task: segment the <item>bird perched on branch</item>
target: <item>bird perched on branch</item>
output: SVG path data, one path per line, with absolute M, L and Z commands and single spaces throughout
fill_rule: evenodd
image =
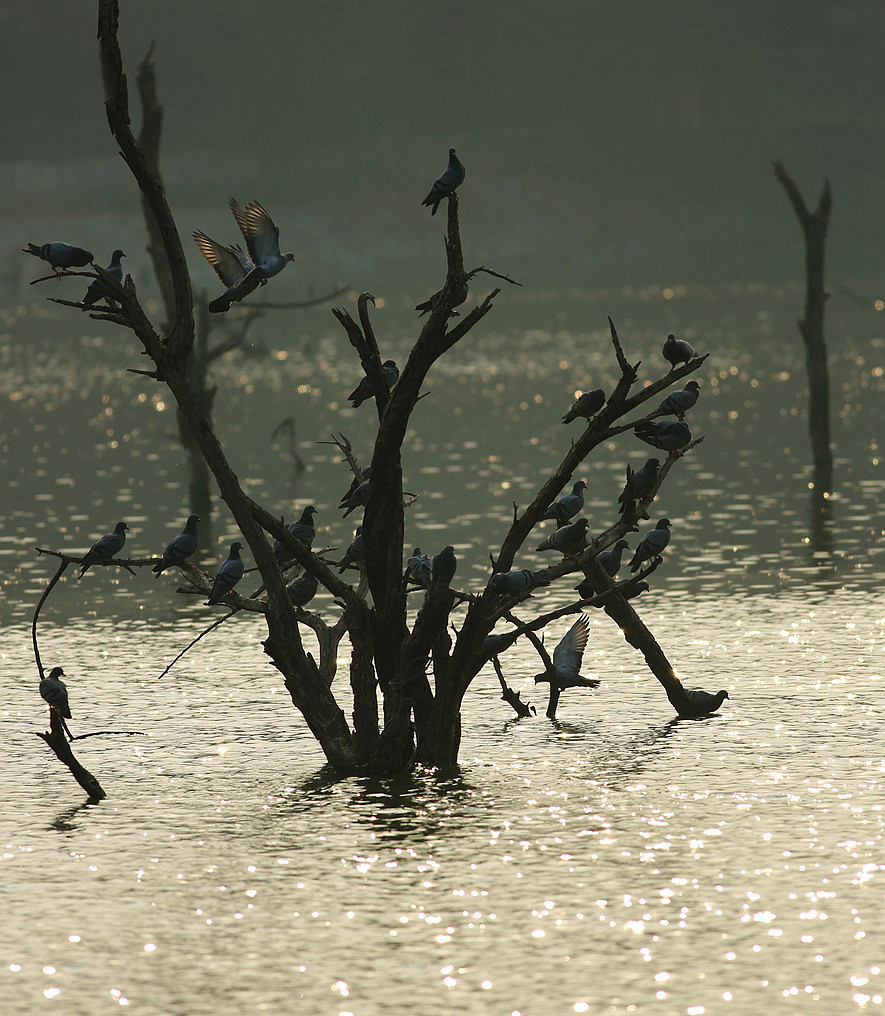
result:
M 584 506 L 584 491 L 587 485 L 583 480 L 579 480 L 574 485 L 571 493 L 561 497 L 550 505 L 540 517 L 540 521 L 554 519 L 559 527 L 566 525 L 572 518 L 580 513 Z
M 585 517 L 576 522 L 559 528 L 551 534 L 549 538 L 536 548 L 537 552 L 549 550 L 557 550 L 565 556 L 573 556 L 580 552 L 584 546 L 588 522 Z
M 234 541 L 230 547 L 228 558 L 224 560 L 218 569 L 209 598 L 205 605 L 214 605 L 220 603 L 224 596 L 232 590 L 242 577 L 245 569 L 240 556 L 242 545 L 239 541 Z
M 492 591 L 499 595 L 516 596 L 542 586 L 550 586 L 550 580 L 547 576 L 546 570 L 534 571 L 527 569 L 519 570 L 512 570 L 506 573 L 497 573 L 492 576 L 489 582 Z
M 415 584 L 424 588 L 429 586 L 433 576 L 432 567 L 432 563 L 429 556 L 422 554 L 420 547 L 416 547 L 407 561 L 407 578 Z
M 91 565 L 111 560 L 118 554 L 125 544 L 125 534 L 130 530 L 125 522 L 117 522 L 113 533 L 102 536 L 86 553 L 79 563 L 81 567 L 79 578 L 82 578 Z
M 39 683 L 39 692 L 41 696 L 49 705 L 51 709 L 57 711 L 63 718 L 71 718 L 68 695 L 65 683 L 60 679 L 64 674 L 62 667 L 54 667 L 47 677 L 42 678 Z
M 649 531 L 637 547 L 633 557 L 630 562 L 631 573 L 639 570 L 644 562 L 660 556 L 669 543 L 671 521 L 664 517 L 657 522 L 655 528 Z
M 294 607 L 305 607 L 312 599 L 315 596 L 318 589 L 318 581 L 312 574 L 306 573 L 287 585 L 287 592 Z
M 555 648 L 552 657 L 552 672 L 548 670 L 534 677 L 535 683 L 552 683 L 561 689 L 572 687 L 595 687 L 599 685 L 599 680 L 584 677 L 579 674 L 583 655 L 589 636 L 589 619 L 583 612 Z
M 375 397 L 376 393 L 368 376 L 364 376 L 352 393 L 347 398 L 352 404 L 353 408 L 357 408 L 364 402 Z M 382 365 L 386 382 L 389 390 L 393 388 L 399 378 L 399 370 L 394 360 L 387 360 Z
M 678 451 L 692 442 L 692 433 L 687 423 L 682 420 L 664 420 L 662 421 L 642 421 L 634 426 L 634 433 L 637 438 L 654 447 L 670 452 Z
M 180 565 L 197 550 L 198 544 L 197 524 L 200 518 L 195 514 L 190 514 L 187 519 L 183 531 L 165 546 L 161 560 L 151 570 L 158 576 L 165 570 L 174 565 Z
M 360 525 L 355 530 L 353 539 L 349 545 L 343 557 L 338 563 L 338 570 L 339 574 L 343 573 L 348 567 L 355 567 L 359 568 L 365 561 L 365 552 L 362 533 L 362 526 Z
M 698 402 L 700 383 L 695 380 L 690 380 L 682 390 L 670 394 L 663 400 L 658 408 L 658 412 L 670 415 L 676 415 L 679 420 L 683 420 L 686 412 Z
M 429 193 L 422 202 L 422 206 L 431 206 L 431 214 L 435 215 L 440 202 L 445 197 L 452 195 L 465 179 L 466 171 L 464 167 L 457 157 L 455 148 L 449 148 L 449 162 L 447 168 L 434 183 Z
M 629 600 L 634 598 L 649 590 L 649 583 L 644 581 L 635 580 L 619 589 L 618 591 L 625 600 Z M 604 601 L 592 605 L 598 609 L 602 609 L 606 605 Z
M 308 505 L 303 510 L 298 520 L 286 526 L 287 531 L 297 540 L 309 548 L 316 536 L 316 529 L 312 517 L 318 512 L 314 505 Z M 292 555 L 288 547 L 284 546 L 279 540 L 275 540 L 273 546 L 273 553 L 276 560 L 281 565 L 292 559 Z
M 363 507 L 367 504 L 370 492 L 371 479 L 367 479 L 358 485 L 348 499 L 342 502 L 338 508 L 346 508 L 343 518 L 347 518 L 357 507 Z
M 27 247 L 22 249 L 25 253 L 30 254 L 47 262 L 58 277 L 66 273 L 69 268 L 84 267 L 92 263 L 93 259 L 92 253 L 82 248 L 62 242 L 53 242 L 40 245 L 29 243 Z
M 457 559 L 455 555 L 453 546 L 448 545 L 433 558 L 431 567 L 432 573 L 432 584 L 438 584 L 449 585 L 454 577 L 457 565 Z
M 677 706 L 679 716 L 685 718 L 699 718 L 715 712 L 719 709 L 723 701 L 730 698 L 727 690 L 721 690 L 714 694 L 701 690 L 693 690 L 685 689 L 684 698 Z
M 698 354 L 690 343 L 683 339 L 677 339 L 673 333 L 669 333 L 662 349 L 662 354 L 667 361 L 671 364 L 671 371 L 675 369 L 680 363 L 686 363 Z
M 601 552 L 596 557 L 597 562 L 612 579 L 616 575 L 620 567 L 623 551 L 629 547 L 628 542 L 624 539 L 619 539 L 612 548 Z M 586 578 L 575 588 L 582 597 L 590 597 L 608 587 L 597 586 L 586 572 Z
M 588 420 L 593 416 L 603 407 L 606 398 L 605 393 L 602 389 L 596 389 L 581 394 L 562 418 L 562 423 L 567 424 L 578 418 L 584 418 Z
M 647 496 L 653 488 L 656 481 L 660 463 L 657 458 L 649 458 L 639 470 L 634 471 L 628 463 L 626 470 L 626 484 L 618 499 L 620 505 L 619 512 L 633 514 L 636 507 L 636 502 Z
M 340 498 L 339 507 L 344 507 L 345 503 L 349 500 L 358 487 L 364 482 L 369 481 L 371 477 L 371 466 L 366 466 L 360 472 L 361 475 L 354 475 L 348 491 Z
M 101 278 L 97 278 L 90 283 L 81 302 L 81 309 L 87 309 L 103 298 L 109 301 L 116 301 L 116 295 L 112 287 Z M 121 262 L 122 258 L 126 256 L 122 250 L 116 249 L 112 254 L 110 264 L 104 269 L 117 283 L 121 283 L 123 275 Z
M 468 284 L 465 278 L 460 278 L 455 284 L 451 292 L 450 299 L 451 312 L 453 316 L 457 316 L 457 312 L 453 309 L 463 304 L 466 300 L 469 294 Z M 434 308 L 446 292 L 445 287 L 435 293 L 427 300 L 416 305 L 415 310 L 420 311 L 419 317 L 423 316 Z

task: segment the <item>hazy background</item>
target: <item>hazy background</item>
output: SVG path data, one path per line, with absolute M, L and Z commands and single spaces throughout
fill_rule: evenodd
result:
M 121 40 L 133 97 L 136 66 L 154 39 L 158 84 L 166 112 L 163 163 L 171 199 L 184 233 L 197 226 L 224 241 L 236 239 L 226 197 L 261 199 L 280 226 L 283 246 L 296 252 L 296 269 L 275 283 L 276 297 L 296 297 L 310 281 L 321 287 L 337 282 L 388 294 L 439 282 L 443 223 L 418 205 L 455 145 L 467 168 L 461 213 L 468 265 L 490 264 L 533 285 L 790 279 L 802 273 L 800 227 L 771 171 L 771 159 L 782 159 L 812 203 L 828 175 L 835 193 L 828 262 L 832 279 L 881 277 L 885 155 L 885 4 L 796 0 L 715 4 L 690 0 L 575 3 L 487 2 L 234 3 L 157 0 L 122 5 Z M 95 4 L 4 4 L 0 8 L 4 55 L 0 79 L 7 106 L 0 163 L 3 281 L 25 295 L 33 270 L 17 252 L 23 242 L 65 239 L 88 247 L 105 263 L 113 245 L 125 247 L 133 274 L 148 275 L 136 191 L 106 129 L 97 52 Z M 214 279 L 193 250 L 196 283 L 215 287 Z

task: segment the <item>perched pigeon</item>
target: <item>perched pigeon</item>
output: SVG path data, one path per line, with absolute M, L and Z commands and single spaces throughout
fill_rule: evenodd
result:
M 560 689 L 572 687 L 597 687 L 600 681 L 580 676 L 579 672 L 583 655 L 589 636 L 589 619 L 583 612 L 555 648 L 552 657 L 552 672 L 546 671 L 534 677 L 535 683 L 554 683 Z
M 361 476 L 354 475 L 350 486 L 347 492 L 340 498 L 339 507 L 343 507 L 362 483 L 370 480 L 371 474 L 371 466 L 367 466 L 361 470 Z
M 612 548 L 599 553 L 596 558 L 597 562 L 612 579 L 617 573 L 620 567 L 623 550 L 628 548 L 628 542 L 624 539 L 619 539 Z M 589 597 L 602 591 L 602 587 L 598 587 L 588 575 L 576 588 L 582 597 Z
M 79 563 L 81 567 L 79 578 L 83 576 L 91 565 L 101 562 L 109 561 L 119 553 L 125 543 L 125 533 L 130 530 L 125 522 L 118 522 L 115 527 L 114 532 L 103 536 L 93 545 Z
M 191 514 L 187 518 L 184 529 L 181 533 L 168 543 L 163 552 L 161 561 L 154 565 L 152 570 L 158 577 L 165 570 L 174 565 L 179 565 L 194 553 L 198 546 L 197 524 L 200 518 L 195 514 Z
M 675 415 L 682 421 L 686 412 L 698 402 L 700 383 L 695 380 L 690 380 L 682 390 L 670 394 L 660 404 L 658 411 L 667 415 Z
M 209 598 L 206 602 L 206 606 L 220 603 L 225 595 L 231 591 L 244 574 L 244 565 L 240 557 L 240 552 L 242 545 L 239 541 L 235 541 L 231 544 L 228 558 L 224 560 L 218 569 Z
M 714 694 L 701 690 L 686 690 L 684 699 L 677 708 L 680 717 L 689 718 L 699 718 L 716 712 L 721 707 L 723 700 L 731 698 L 725 689 Z
M 588 522 L 585 517 L 576 522 L 559 528 L 551 534 L 549 538 L 536 548 L 536 551 L 557 550 L 565 556 L 573 556 L 582 550 L 584 546 Z
M 294 538 L 309 548 L 316 536 L 316 531 L 312 516 L 317 513 L 317 509 L 311 504 L 304 508 L 298 521 L 287 525 L 286 529 Z M 278 540 L 274 540 L 273 553 L 278 563 L 282 565 L 292 558 L 291 552 Z
M 364 376 L 355 390 L 347 398 L 352 404 L 353 408 L 359 407 L 363 402 L 375 397 L 375 391 L 368 376 Z M 382 365 L 388 389 L 392 389 L 398 380 L 399 372 L 397 365 L 393 360 L 387 360 Z
M 634 428 L 634 433 L 637 438 L 652 446 L 668 452 L 676 451 L 688 445 L 692 440 L 692 435 L 688 424 L 681 420 L 644 421 L 637 424 Z
M 429 193 L 422 202 L 422 206 L 432 206 L 431 214 L 434 216 L 442 199 L 453 194 L 465 178 L 466 170 L 457 157 L 455 148 L 449 148 L 449 164 L 441 176 L 435 181 Z
M 630 562 L 631 573 L 639 570 L 643 563 L 659 556 L 668 545 L 670 538 L 670 528 L 671 523 L 669 519 L 664 518 L 657 522 L 655 528 L 649 531 L 638 546 Z
M 432 579 L 432 563 L 429 556 L 422 554 L 420 547 L 416 547 L 407 562 L 407 575 L 408 579 L 417 585 L 425 588 L 429 586 Z
M 358 507 L 362 507 L 367 504 L 370 492 L 370 480 L 365 480 L 358 485 L 348 499 L 340 504 L 338 508 L 346 508 L 343 518 L 345 518 Z
M 365 561 L 365 554 L 362 533 L 362 526 L 360 525 L 355 529 L 354 537 L 338 565 L 339 574 L 343 573 L 348 567 L 355 567 L 359 568 Z
M 56 710 L 63 718 L 71 718 L 67 691 L 65 683 L 59 678 L 65 674 L 61 667 L 54 667 L 47 676 L 39 681 L 39 692 L 42 698 L 49 704 L 50 708 Z
M 109 301 L 115 301 L 116 297 L 113 289 L 103 280 L 99 278 L 91 282 L 81 302 L 83 309 L 87 309 L 103 298 Z M 122 272 L 121 259 L 126 256 L 121 250 L 117 249 L 112 254 L 110 263 L 104 270 L 120 284 L 122 281 Z
M 583 480 L 579 480 L 574 485 L 571 493 L 563 496 L 551 504 L 541 516 L 540 521 L 554 519 L 559 527 L 566 524 L 584 508 L 584 491 L 587 485 Z
M 238 302 L 259 286 L 261 280 L 251 275 L 254 266 L 246 254 L 238 244 L 223 246 L 199 230 L 194 230 L 192 236 L 200 251 L 226 288 L 224 293 L 209 303 L 208 308 L 211 313 L 221 313 L 227 311 L 233 302 Z
M 68 269 L 76 267 L 85 267 L 93 261 L 93 254 L 85 249 L 60 242 L 53 242 L 40 245 L 29 243 L 27 247 L 22 250 L 47 262 L 53 269 L 56 275 L 62 274 Z
M 450 301 L 453 316 L 458 313 L 453 309 L 463 304 L 467 299 L 469 292 L 468 284 L 465 278 L 461 277 L 455 285 L 451 294 Z M 420 312 L 419 317 L 423 316 L 434 308 L 446 292 L 445 287 L 432 295 L 429 299 L 419 304 L 414 308 Z
M 457 565 L 457 560 L 455 555 L 453 546 L 447 546 L 434 557 L 432 561 L 432 582 L 446 585 L 450 584 L 455 573 Z
M 588 420 L 598 412 L 604 404 L 606 399 L 605 392 L 601 389 L 596 389 L 581 394 L 561 420 L 564 425 L 580 417 Z
M 671 365 L 671 371 L 675 369 L 680 363 L 686 363 L 696 356 L 696 352 L 690 343 L 683 339 L 677 339 L 673 333 L 669 333 L 667 338 L 663 347 L 662 352 L 663 356 Z
M 625 600 L 629 600 L 636 597 L 649 590 L 650 587 L 648 582 L 635 580 L 618 591 Z M 602 609 L 605 606 L 605 602 L 601 602 L 592 605 L 598 609 Z
M 528 569 L 521 569 L 493 575 L 490 580 L 489 585 L 495 594 L 512 596 L 521 594 L 542 586 L 550 586 L 550 581 L 545 570 L 535 572 Z
M 318 589 L 318 581 L 312 574 L 306 573 L 287 585 L 287 590 L 290 600 L 295 608 L 305 607 L 315 595 Z
M 657 458 L 649 458 L 639 470 L 635 471 L 628 465 L 626 469 L 626 484 L 618 499 L 620 505 L 619 512 L 633 514 L 636 507 L 636 502 L 646 497 L 651 492 L 657 479 L 660 462 Z

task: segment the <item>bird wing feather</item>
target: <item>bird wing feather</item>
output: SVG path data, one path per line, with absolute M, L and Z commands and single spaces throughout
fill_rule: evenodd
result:
M 589 619 L 583 612 L 555 648 L 552 659 L 555 671 L 563 676 L 577 677 L 579 672 L 583 655 L 589 636 Z
M 216 273 L 223 284 L 228 288 L 239 283 L 254 266 L 239 245 L 224 246 L 196 229 L 192 235 L 195 242 L 206 260 Z

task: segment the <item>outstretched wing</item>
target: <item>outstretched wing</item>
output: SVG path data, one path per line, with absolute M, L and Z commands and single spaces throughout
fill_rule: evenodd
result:
M 578 677 L 583 654 L 589 637 L 589 621 L 587 615 L 582 613 L 574 624 L 560 641 L 554 650 L 552 659 L 554 667 L 560 679 L 568 677 Z
M 247 202 L 245 208 L 241 208 L 234 198 L 229 198 L 229 205 L 244 238 L 252 262 L 257 266 L 265 264 L 268 260 L 280 257 L 279 238 L 279 231 L 262 205 L 254 200 Z
M 231 245 L 226 247 L 213 240 L 199 230 L 194 230 L 192 236 L 200 251 L 226 287 L 230 287 L 235 285 L 244 278 L 247 273 L 252 270 L 253 265 L 239 245 Z

